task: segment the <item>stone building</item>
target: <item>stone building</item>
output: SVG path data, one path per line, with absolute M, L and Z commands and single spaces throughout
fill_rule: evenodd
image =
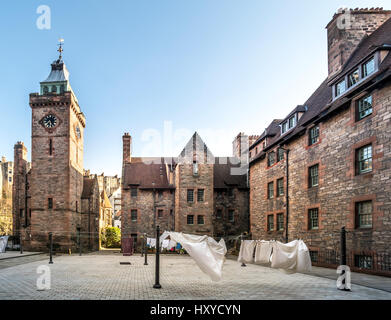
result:
M 328 42 L 329 75 L 305 103 L 296 107 L 285 117 L 273 121 L 258 139 L 250 147 L 250 225 L 253 239 L 274 239 L 283 241 L 301 238 L 308 244 L 314 261 L 328 250 L 339 250 L 341 227 L 346 226 L 348 258 L 356 268 L 373 268 L 378 254 L 390 253 L 391 229 L 391 72 L 391 11 L 376 8 L 339 11 L 327 26 Z
M 121 211 L 121 188 L 120 186 L 109 196 L 109 200 L 113 209 L 113 226 L 121 228 L 121 223 L 120 219 Z
M 247 168 L 240 170 L 240 159 L 236 157 L 214 157 L 199 135 L 195 133 L 178 157 L 160 158 L 143 158 L 133 157 L 131 153 L 131 136 L 126 133 L 123 137 L 123 156 L 121 224 L 122 237 L 132 237 L 139 240 L 142 234 L 146 233 L 150 236 L 154 235 L 156 225 L 160 226 L 161 230 L 172 230 L 195 234 L 204 234 L 218 237 L 239 235 L 243 232 L 248 230 L 248 199 Z
M 7 161 L 5 157 L 2 157 L 0 163 L 0 235 L 10 235 L 12 231 L 12 196 L 13 174 L 13 162 Z
M 62 50 L 61 45 L 59 49 L 60 57 L 51 64 L 51 71 L 47 79 L 40 83 L 40 93 L 31 93 L 29 102 L 32 113 L 32 135 L 31 170 L 27 162 L 27 150 L 23 143 L 19 142 L 15 145 L 14 152 L 13 218 L 14 235 L 21 236 L 24 248 L 33 251 L 46 251 L 48 247 L 48 234 L 52 231 L 54 244 L 60 251 L 77 250 L 81 241 L 83 249 L 93 249 L 97 240 L 96 225 L 93 221 L 96 217 L 94 210 L 84 210 L 90 201 L 95 206 L 93 197 L 94 193 L 90 193 L 83 174 L 83 155 L 84 131 L 86 120 L 75 94 L 70 86 L 69 74 L 61 55 Z

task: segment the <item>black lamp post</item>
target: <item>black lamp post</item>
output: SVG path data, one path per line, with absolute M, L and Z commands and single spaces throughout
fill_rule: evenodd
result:
M 159 258 L 160 250 L 160 228 L 158 225 L 156 228 L 156 254 L 155 273 L 155 283 L 153 287 L 153 288 L 158 289 L 162 288 L 161 287 L 159 280 L 160 262 L 160 256 Z
M 144 265 L 148 265 L 147 258 L 148 251 L 147 242 L 147 235 L 148 234 L 144 233 L 144 246 L 145 250 L 144 255 L 145 253 L 145 258 Z
M 53 248 L 53 236 L 52 232 L 49 232 L 49 240 L 50 244 L 49 251 L 50 257 L 49 264 L 53 264 L 52 256 Z

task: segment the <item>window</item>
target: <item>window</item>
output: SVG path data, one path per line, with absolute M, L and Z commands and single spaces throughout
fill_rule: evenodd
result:
M 158 211 L 158 218 L 162 218 L 163 216 L 163 211 L 164 210 L 160 209 Z
M 193 225 L 194 223 L 194 215 L 187 215 L 187 224 L 189 225 Z
M 48 92 L 49 91 L 47 86 L 43 86 L 43 94 L 47 94 Z
M 274 229 L 274 216 L 272 215 L 268 215 L 267 218 L 267 230 L 269 231 L 273 231 Z
M 192 189 L 188 189 L 187 192 L 187 202 L 188 202 L 192 203 L 194 200 L 194 190 Z
M 348 77 L 348 87 L 350 87 L 354 85 L 359 82 L 360 77 L 359 73 L 359 69 L 356 69 L 356 70 L 349 74 Z
M 319 140 L 319 125 L 317 125 L 315 126 L 309 130 L 309 145 L 312 145 L 318 142 Z
M 310 256 L 312 262 L 318 262 L 318 251 L 314 251 L 310 250 L 309 252 Z
M 372 227 L 372 201 L 364 201 L 362 202 L 357 202 L 355 206 L 356 216 L 356 227 L 359 228 L 368 228 Z
M 367 62 L 363 64 L 362 71 L 363 75 L 362 73 L 363 78 L 367 77 L 375 71 L 375 61 L 374 57 Z
M 52 88 L 52 93 L 56 93 L 57 91 L 57 86 L 53 85 Z
M 234 192 L 233 188 L 229 188 L 228 191 L 228 195 L 229 197 L 233 197 L 234 196 Z
M 8 181 L 9 179 L 9 182 L 12 182 L 12 177 L 9 177 Z
M 286 122 L 284 122 L 281 127 L 282 133 L 284 133 L 288 131 L 288 123 Z
M 53 198 L 48 198 L 48 209 L 53 209 Z
M 132 187 L 131 190 L 131 196 L 132 198 L 136 198 L 137 197 L 138 189 L 136 187 Z
M 362 99 L 360 99 L 357 103 L 357 119 L 355 120 L 360 120 L 372 114 L 372 96 L 370 95 Z
M 281 178 L 277 180 L 277 197 L 280 196 L 284 195 L 284 180 L 285 179 Z
M 198 175 L 198 163 L 195 161 L 193 161 L 193 175 Z
M 361 268 L 364 269 L 372 269 L 373 262 L 372 260 L 372 256 L 362 255 L 355 255 L 355 267 Z
M 228 219 L 230 222 L 234 222 L 234 210 L 229 210 L 228 213 Z
M 270 182 L 269 184 L 268 182 L 268 186 L 267 195 L 268 199 L 270 199 L 274 198 L 274 182 Z
M 173 209 L 170 209 L 170 216 L 173 216 Z
M 336 89 L 335 96 L 339 96 L 345 92 L 346 90 L 346 82 L 347 81 L 343 80 L 336 85 Z
M 20 209 L 20 217 L 23 217 L 23 209 Z
M 273 165 L 275 162 L 275 152 L 273 151 L 274 152 L 270 152 L 268 155 L 268 165 L 269 167 Z
M 284 158 L 284 150 L 282 148 L 278 148 L 277 151 L 277 162 L 282 161 Z
M 357 174 L 361 174 L 366 173 L 372 171 L 372 145 L 367 145 L 363 147 L 356 150 L 356 166 Z
M 53 153 L 53 144 L 52 139 L 49 139 L 49 155 L 52 155 Z
M 163 199 L 163 191 L 159 191 L 158 194 L 158 199 L 161 200 Z
M 314 230 L 318 229 L 319 225 L 319 221 L 318 208 L 313 208 L 315 209 L 309 209 L 308 214 L 308 229 L 310 230 Z
M 282 213 L 278 214 L 277 215 L 277 229 L 278 231 L 282 231 L 284 228 L 284 214 Z
M 289 118 L 288 123 L 288 127 L 289 129 L 293 128 L 296 124 L 296 116 L 291 116 L 293 117 Z
M 204 200 L 204 189 L 198 189 L 197 192 L 197 202 L 203 202 Z
M 133 222 L 137 222 L 137 211 L 136 209 L 132 209 L 131 212 L 131 221 Z
M 204 223 L 204 215 L 198 215 L 197 218 L 197 224 L 199 225 L 203 225 Z
M 216 213 L 216 217 L 217 219 L 221 219 L 222 217 L 222 210 L 221 209 L 217 209 Z
M 309 188 L 313 187 L 318 186 L 318 164 L 315 165 L 310 167 L 309 170 Z

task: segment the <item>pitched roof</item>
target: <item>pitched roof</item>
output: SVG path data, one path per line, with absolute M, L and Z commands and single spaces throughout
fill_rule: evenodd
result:
M 104 189 L 101 193 L 102 203 L 103 201 L 103 207 L 106 208 L 112 208 L 112 206 L 110 202 L 106 192 L 105 191 Z
M 193 159 L 200 163 L 214 163 L 214 156 L 204 142 L 197 132 L 195 132 L 186 145 L 178 157 L 178 163 L 193 163 Z
M 157 163 L 133 162 L 133 158 L 131 163 L 125 163 L 124 174 L 124 187 L 126 188 L 130 185 L 134 185 L 140 188 L 150 189 L 153 188 L 161 189 L 162 188 L 172 188 L 167 178 L 167 172 L 165 162 Z
M 241 168 L 238 158 L 234 157 L 217 157 L 214 166 L 214 188 L 218 189 L 233 186 L 240 188 L 247 188 L 247 167 Z

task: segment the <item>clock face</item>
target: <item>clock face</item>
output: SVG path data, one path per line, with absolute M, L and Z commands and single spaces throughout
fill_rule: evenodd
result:
M 81 138 L 81 131 L 79 125 L 77 125 L 75 129 L 78 140 L 79 139 Z
M 43 118 L 43 123 L 46 128 L 51 128 L 55 127 L 58 121 L 57 120 L 56 116 L 49 114 Z

